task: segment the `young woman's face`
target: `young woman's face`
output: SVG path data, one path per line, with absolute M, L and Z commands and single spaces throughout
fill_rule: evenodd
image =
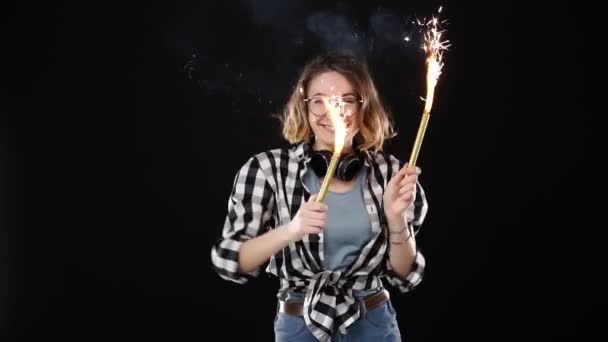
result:
M 324 103 L 320 96 L 328 98 L 335 97 L 341 97 L 345 104 L 344 111 L 346 112 L 345 121 L 347 129 L 347 133 L 343 150 L 346 152 L 352 150 L 352 141 L 358 130 L 357 116 L 360 105 L 358 97 L 349 81 L 340 73 L 334 71 L 330 71 L 319 74 L 310 81 L 307 91 L 307 99 L 313 99 L 308 102 L 308 120 L 315 136 L 314 148 L 317 150 L 328 150 L 333 151 L 334 147 L 334 131 L 332 123 L 328 113 L 322 113 L 328 109 L 323 110 Z

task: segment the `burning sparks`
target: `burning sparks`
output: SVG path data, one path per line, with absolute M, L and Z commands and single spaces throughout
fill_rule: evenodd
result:
M 328 109 L 329 118 L 334 128 L 335 136 L 335 150 L 337 153 L 341 153 L 345 142 L 346 132 L 346 125 L 344 120 L 344 116 L 348 113 L 344 113 L 345 102 L 339 97 L 333 97 L 329 99 L 325 98 L 324 99 L 325 104 Z
M 423 114 L 408 166 L 415 166 L 422 142 L 425 133 L 434 99 L 434 92 L 438 79 L 441 74 L 443 66 L 443 53 L 450 45 L 448 40 L 442 40 L 444 31 L 441 27 L 447 20 L 440 21 L 437 16 L 433 16 L 430 20 L 422 19 L 424 20 L 417 19 L 417 25 L 424 31 L 423 35 L 424 41 L 422 47 L 426 54 L 426 65 L 427 69 L 426 78 L 426 86 L 427 84 L 425 103 Z M 443 6 L 438 8 L 438 13 L 441 13 Z
M 328 114 L 334 128 L 334 151 L 326 174 L 316 200 L 318 202 L 322 202 L 324 199 L 328 190 L 329 184 L 335 172 L 345 141 L 347 131 L 346 124 L 343 117 L 348 114 L 344 112 L 345 104 L 341 97 L 334 97 L 329 98 L 323 97 L 324 104 L 328 110 Z
M 449 40 L 442 40 L 442 36 L 445 31 L 441 29 L 441 25 L 446 23 L 448 21 L 446 20 L 441 21 L 435 16 L 428 20 L 417 20 L 417 25 L 424 28 L 424 42 L 422 47 L 426 54 L 427 77 L 426 75 L 427 90 L 424 113 L 430 113 L 434 97 L 434 91 L 443 66 L 443 51 L 448 49 L 451 44 L 449 44 Z M 442 12 L 442 7 L 439 7 L 438 13 Z

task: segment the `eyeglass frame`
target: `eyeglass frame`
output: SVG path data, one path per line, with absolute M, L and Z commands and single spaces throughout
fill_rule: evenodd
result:
M 314 99 L 315 99 L 322 98 L 320 99 L 327 98 L 334 99 L 334 98 L 342 100 L 344 96 L 331 96 L 315 95 L 315 96 L 308 98 L 304 98 L 303 100 L 307 105 L 308 107 L 308 102 Z M 351 95 L 346 95 L 356 98 L 356 102 L 361 103 L 365 103 L 363 99 L 357 96 Z M 326 115 L 328 111 L 328 110 L 321 114 L 317 114 L 312 111 L 309 109 L 310 112 L 314 115 L 318 117 L 321 117 Z M 349 116 L 353 115 L 355 113 L 351 113 Z

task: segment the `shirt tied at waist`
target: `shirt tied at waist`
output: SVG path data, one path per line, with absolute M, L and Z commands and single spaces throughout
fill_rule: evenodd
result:
M 336 326 L 342 334 L 346 334 L 346 329 L 355 321 L 359 318 L 360 312 L 360 307 L 354 297 L 352 287 L 352 282 L 345 278 L 343 273 L 339 271 L 323 271 L 316 274 L 311 278 L 307 288 L 307 292 L 304 304 L 304 317 L 306 324 L 313 334 L 321 341 L 330 341 Z

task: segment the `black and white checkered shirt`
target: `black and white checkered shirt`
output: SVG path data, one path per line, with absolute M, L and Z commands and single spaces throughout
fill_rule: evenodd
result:
M 402 165 L 396 158 L 383 152 L 364 153 L 364 164 L 368 170 L 364 193 L 364 200 L 371 222 L 372 238 L 363 248 L 355 261 L 342 272 L 323 269 L 323 234 L 311 234 L 296 242 L 292 242 L 269 260 L 266 271 L 280 278 L 281 290 L 305 291 L 304 317 L 311 332 L 321 341 L 329 341 L 332 334 L 336 329 L 343 333 L 360 316 L 360 307 L 353 296 L 353 291 L 374 289 L 381 285 L 382 277 L 401 292 L 408 292 L 421 282 L 426 261 L 418 248 L 413 269 L 407 276 L 402 278 L 392 270 L 389 260 L 388 228 L 382 207 L 382 199 L 385 186 Z M 302 180 L 310 158 L 310 144 L 302 143 L 260 153 L 250 158 L 241 168 L 236 175 L 228 203 L 228 211 L 221 236 L 212 248 L 211 255 L 213 267 L 222 278 L 242 284 L 259 274 L 260 269 L 247 273 L 239 273 L 238 268 L 238 254 L 242 243 L 267 231 L 290 222 L 300 207 L 310 196 Z M 422 188 L 418 182 L 415 202 L 407 213 L 407 219 L 416 234 L 419 230 L 428 210 L 426 198 Z

